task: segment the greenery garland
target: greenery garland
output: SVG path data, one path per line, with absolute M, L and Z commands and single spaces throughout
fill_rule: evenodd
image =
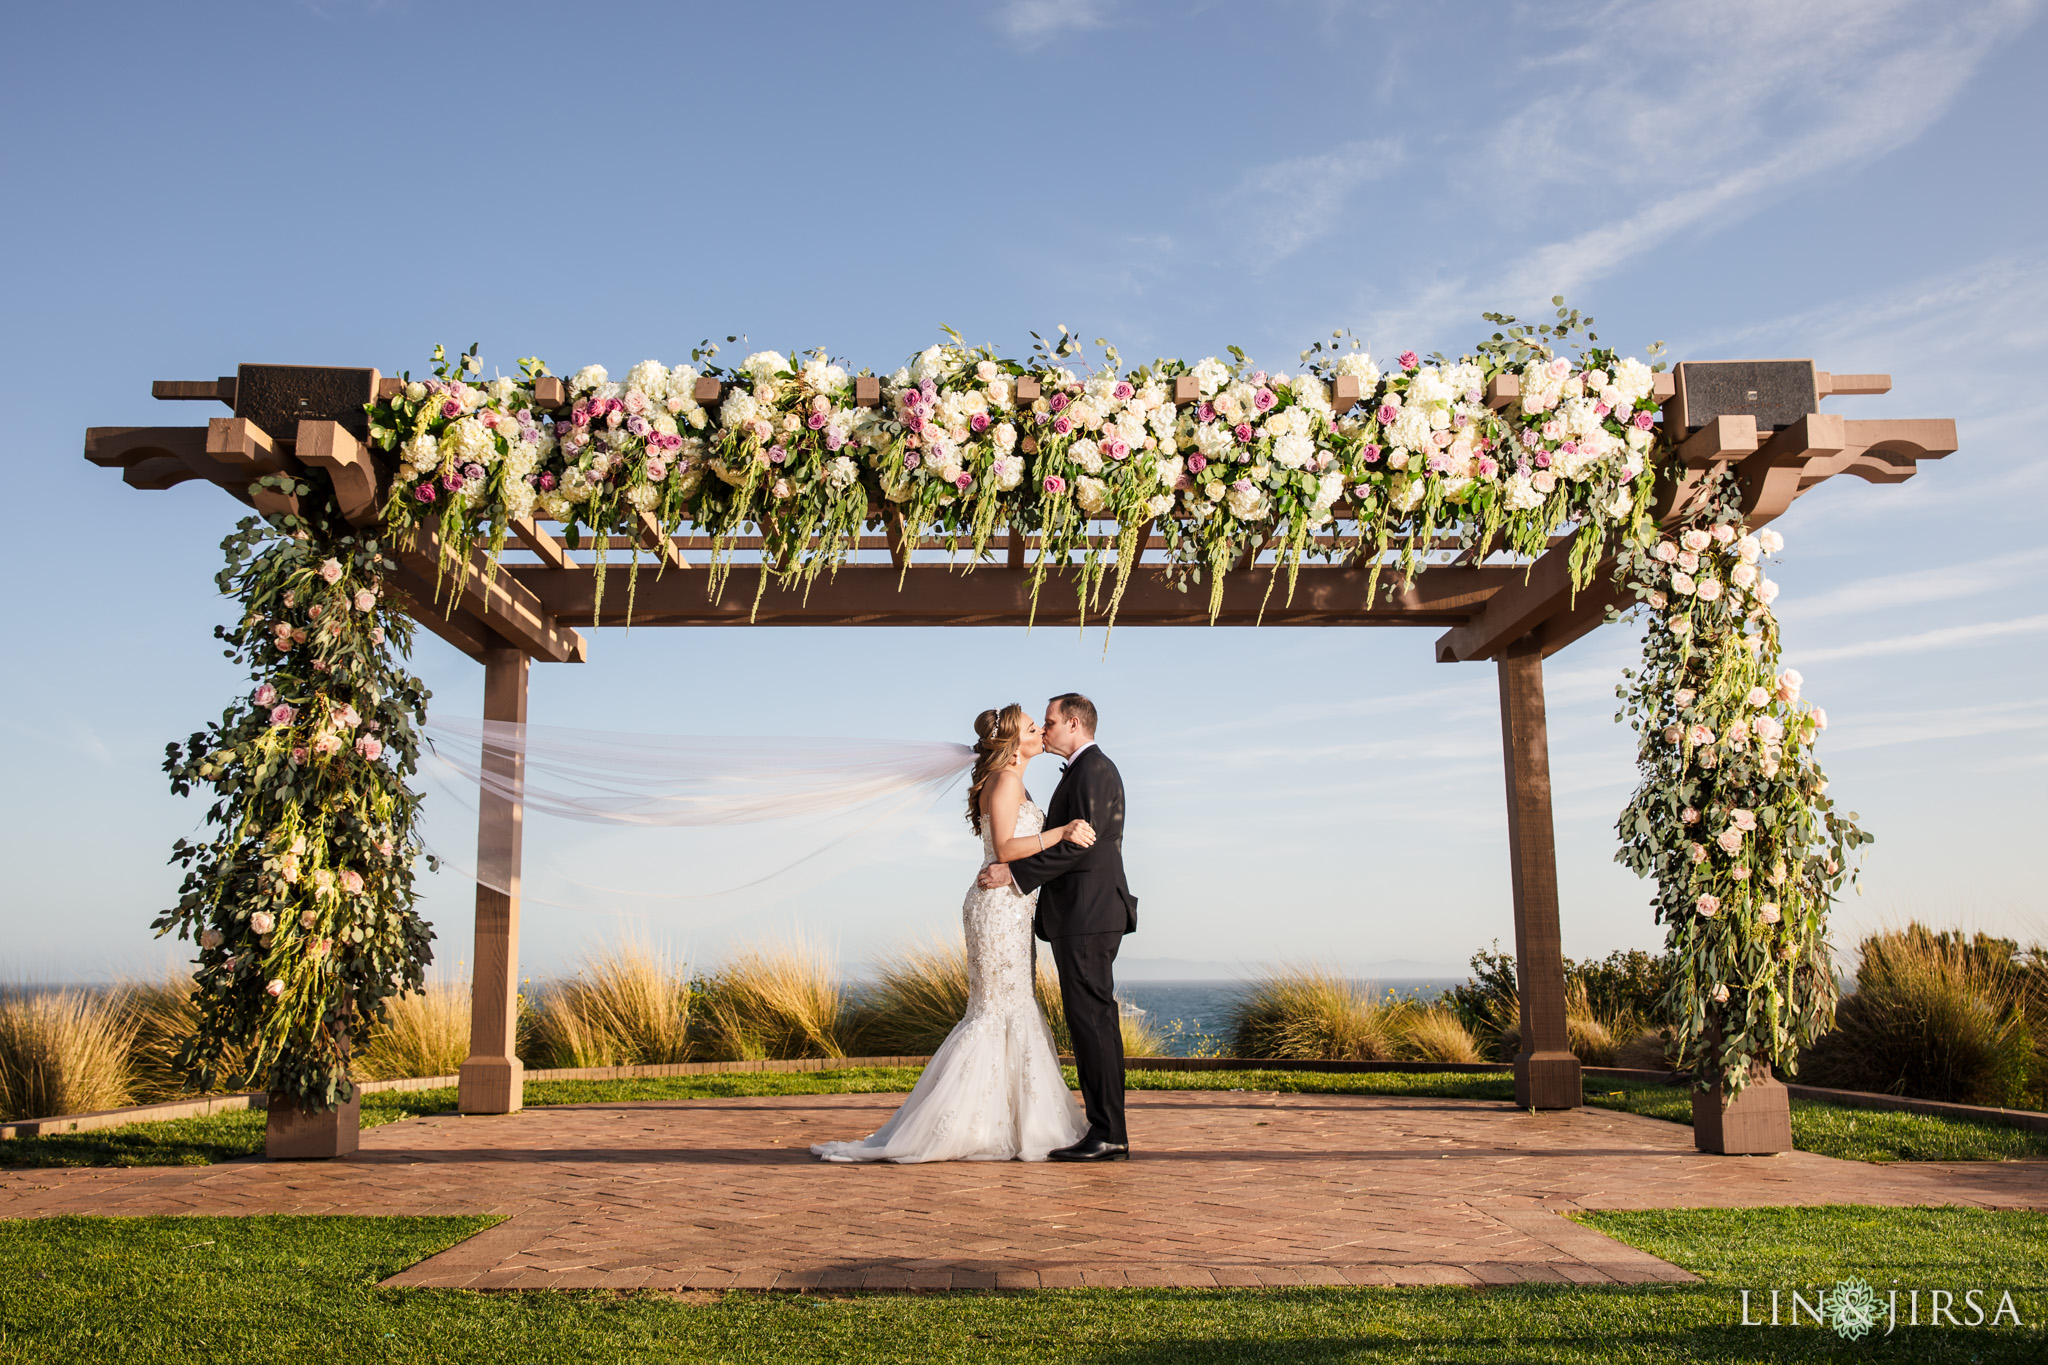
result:
M 420 797 L 410 786 L 428 691 L 401 665 L 410 648 L 412 621 L 388 604 L 386 578 L 394 566 L 377 541 L 343 522 L 323 476 L 268 476 L 256 487 L 296 505 L 264 522 L 246 518 L 222 544 L 228 561 L 216 581 L 242 608 L 235 625 L 215 628 L 229 658 L 249 667 L 254 687 L 204 730 L 168 746 L 165 767 L 177 795 L 210 788 L 209 838 L 176 842 L 172 862 L 186 868 L 179 903 L 153 923 L 157 932 L 197 940 L 198 1032 L 184 1045 L 179 1064 L 203 1090 L 226 1084 L 258 1085 L 310 1109 L 328 1108 L 351 1097 L 350 1044 L 391 995 L 420 989 L 433 935 L 414 907 L 414 865 L 424 853 L 415 832 Z
M 1501 547 L 1533 559 L 1568 534 L 1573 584 L 1583 587 L 1608 553 L 1650 617 L 1643 662 L 1621 689 L 1640 742 L 1641 785 L 1620 819 L 1621 861 L 1658 884 L 1654 905 L 1678 968 L 1666 1005 L 1695 1074 L 1739 1090 L 1760 1061 L 1787 1069 L 1830 1021 L 1835 991 L 1825 921 L 1854 849 L 1872 838 L 1833 809 L 1810 745 L 1825 716 L 1800 704 L 1798 675 L 1781 671 L 1771 587 L 1758 566 L 1777 538 L 1746 534 L 1732 473 L 1709 478 L 1677 540 L 1661 537 L 1648 510 L 1681 476 L 1653 394 L 1656 366 L 1614 353 L 1559 299 L 1557 320 L 1532 327 L 1489 313 L 1501 330 L 1459 360 L 1405 353 L 1385 372 L 1341 334 L 1302 351 L 1299 373 L 1266 372 L 1242 355 L 1128 368 L 1103 341 L 1104 366 L 1075 371 L 1082 347 L 1066 333 L 1017 362 L 949 336 L 880 381 L 880 405 L 855 404 L 856 376 L 821 351 L 794 360 L 763 351 L 721 370 L 707 344 L 674 370 L 649 360 L 615 383 L 597 366 L 575 372 L 560 406 L 539 401 L 540 361 L 485 382 L 475 347 L 369 407 L 371 441 L 398 465 L 382 514 L 386 541 L 438 536 L 445 591 L 455 591 L 478 549 L 493 568 L 515 521 L 538 516 L 562 522 L 572 548 L 594 533 L 600 598 L 609 536 L 671 535 L 686 522 L 714 537 L 710 592 L 722 592 L 738 535 L 762 536 L 760 581 L 807 585 L 847 561 L 876 504 L 971 570 L 999 525 L 1041 535 L 1033 598 L 1051 568 L 1070 570 L 1081 608 L 1112 623 L 1144 527 L 1152 526 L 1179 589 L 1206 584 L 1213 620 L 1226 574 L 1270 548 L 1269 595 L 1309 557 L 1370 564 L 1370 593 L 1422 572 L 1445 535 L 1479 556 Z M 395 993 L 420 988 L 433 937 L 412 904 L 418 796 L 408 785 L 428 692 L 404 667 L 412 621 L 387 603 L 381 542 L 343 522 L 322 474 L 261 480 L 294 508 L 230 535 L 220 584 L 243 608 L 237 625 L 217 631 L 257 684 L 251 695 L 166 758 L 174 792 L 212 788 L 211 841 L 177 843 L 184 890 L 155 928 L 198 938 L 201 1025 L 183 1060 L 203 1086 L 233 1073 L 316 1109 L 348 1098 L 350 1041 Z M 695 395 L 705 377 L 723 386 L 715 416 Z
M 1676 966 L 1664 1004 L 1684 1066 L 1706 1087 L 1717 1077 L 1730 1093 L 1739 1091 L 1762 1065 L 1796 1073 L 1797 1054 L 1830 1028 L 1838 991 L 1827 936 L 1827 915 L 1858 847 L 1872 841 L 1852 813 L 1837 813 L 1811 746 L 1827 722 L 1824 711 L 1803 702 L 1801 675 L 1781 666 L 1779 631 L 1771 606 L 1778 592 L 1761 565 L 1783 545 L 1774 530 L 1752 535 L 1741 521 L 1739 479 L 1726 469 L 1710 476 L 1674 536 L 1643 535 L 1624 546 L 1618 571 L 1648 615 L 1642 662 L 1617 691 L 1638 734 L 1641 783 L 1619 818 L 1619 862 L 1658 883 L 1653 905 Z

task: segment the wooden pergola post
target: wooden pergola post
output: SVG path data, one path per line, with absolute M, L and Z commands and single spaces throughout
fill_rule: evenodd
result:
M 523 1066 L 516 1054 L 518 990 L 519 889 L 523 803 L 485 790 L 480 791 L 470 1054 L 460 1069 L 458 1108 L 462 1114 L 508 1114 L 523 1107 Z M 524 725 L 527 715 L 529 655 L 514 646 L 496 642 L 485 647 L 485 720 Z M 523 758 L 493 745 L 487 735 L 483 750 L 483 768 L 510 780 L 516 794 L 523 777 Z
M 1523 1108 L 1564 1109 L 1582 1104 L 1580 1062 L 1568 1045 L 1541 646 L 1525 636 L 1500 653 L 1498 661 L 1522 1045 L 1514 1063 L 1516 1104 Z

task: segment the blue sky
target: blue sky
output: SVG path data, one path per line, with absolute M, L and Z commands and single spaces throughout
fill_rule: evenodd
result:
M 1811 356 L 1824 370 L 1892 373 L 1892 395 L 1828 402 L 1851 416 L 1954 416 L 1963 450 L 1898 487 L 1835 479 L 1784 516 L 1781 612 L 1793 662 L 1833 721 L 1821 751 L 1839 793 L 1878 836 L 1837 938 L 1910 917 L 2048 938 L 2036 860 L 2048 804 L 2043 435 L 2039 422 L 2048 302 L 2045 32 L 2036 3 L 1491 5 L 1121 3 L 1081 0 L 871 6 L 453 5 L 324 3 L 41 6 L 18 13 L 5 108 L 6 371 L 15 375 L 12 647 L 0 676 L 10 760 L 0 798 L 0 974 L 72 979 L 165 961 L 146 924 L 176 889 L 165 851 L 202 813 L 166 793 L 159 758 L 243 686 L 214 645 L 216 547 L 239 508 L 206 484 L 140 494 L 79 459 L 86 425 L 202 423 L 209 409 L 150 401 L 151 379 L 214 377 L 245 361 L 419 367 L 435 342 L 615 370 L 735 331 L 783 351 L 817 345 L 887 368 L 949 325 L 1015 352 L 1059 322 L 1137 356 L 1213 354 L 1232 342 L 1277 365 L 1333 327 L 1351 326 L 1378 354 L 1469 345 L 1487 308 L 1530 312 L 1563 291 L 1625 349 L 1664 339 L 1676 358 Z M 1133 969 L 1212 976 L 1287 957 L 1399 975 L 1451 968 L 1511 927 L 1493 669 L 1433 664 L 1430 631 L 1122 629 L 1110 649 L 1061 631 L 596 631 L 589 665 L 537 668 L 532 718 L 599 729 L 955 739 L 982 705 L 1086 689 L 1130 784 L 1129 862 L 1146 920 L 1124 952 Z M 1611 863 L 1613 818 L 1633 782 L 1630 734 L 1612 722 L 1612 688 L 1634 642 L 1610 628 L 1550 661 L 1551 734 L 1567 953 L 1656 944 L 1643 886 Z M 639 929 L 707 961 L 733 940 L 801 929 L 852 962 L 907 936 L 949 931 L 975 850 L 950 803 L 834 884 L 743 912 L 666 909 Z M 616 914 L 531 906 L 526 960 L 550 971 L 625 924 Z M 480 669 L 429 638 L 415 660 L 449 714 L 480 710 Z M 425 901 L 451 965 L 468 954 L 468 897 L 444 880 Z M 451 848 L 470 836 L 444 807 L 429 832 Z M 646 877 L 655 844 L 620 858 Z

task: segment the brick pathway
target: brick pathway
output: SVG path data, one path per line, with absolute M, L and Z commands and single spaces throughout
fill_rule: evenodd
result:
M 2048 1163 L 1868 1165 L 1806 1155 L 1731 1159 L 1694 1153 L 1687 1127 L 1595 1109 L 1534 1115 L 1484 1101 L 1220 1092 L 1134 1092 L 1129 1100 L 1137 1158 L 1109 1167 L 975 1163 L 874 1167 L 818 1164 L 804 1149 L 815 1140 L 861 1136 L 881 1124 L 899 1097 L 846 1095 L 608 1104 L 542 1109 L 499 1118 L 431 1117 L 371 1129 L 356 1157 L 325 1163 L 236 1162 L 211 1167 L 0 1171 L 0 1216 L 290 1213 L 511 1214 L 509 1221 L 394 1278 L 390 1284 L 484 1288 L 907 1288 L 1575 1282 L 1690 1280 L 1685 1271 L 1559 1217 L 1572 1209 L 1851 1203 L 2048 1208 Z

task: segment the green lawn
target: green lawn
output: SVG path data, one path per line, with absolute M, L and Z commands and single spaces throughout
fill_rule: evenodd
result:
M 1866 1110 L 1795 1098 L 1791 1102 L 1792 1135 L 1797 1149 L 1846 1159 L 1881 1162 L 2007 1160 L 2048 1157 L 2048 1134 L 2002 1125 L 1886 1111 Z M 1622 1089 L 1606 1090 L 1608 1082 L 1589 1078 L 1585 1095 L 1586 1103 L 1690 1125 L 1691 1105 L 1689 1092 L 1679 1087 L 1625 1083 Z
M 1826 1208 L 1587 1214 L 1583 1221 L 1692 1269 L 1705 1283 L 1597 1289 L 1534 1285 L 1492 1290 L 1050 1291 L 1029 1294 L 684 1296 L 375 1289 L 376 1281 L 491 1224 L 490 1218 L 249 1218 L 59 1219 L 0 1222 L 0 1361 L 214 1365 L 311 1359 L 356 1362 L 983 1362 L 1089 1361 L 1133 1365 L 1215 1362 L 1611 1362 L 1764 1361 L 2039 1362 L 2048 1351 L 2047 1216 L 1974 1210 Z M 1813 1293 L 1851 1274 L 1875 1286 L 1989 1290 L 1987 1309 L 2008 1289 L 2025 1328 L 1907 1328 L 1851 1344 L 1824 1327 L 1740 1327 L 1740 1289 Z
M 2000 1160 L 2048 1156 L 2048 1135 L 2002 1126 L 1793 1101 L 1794 1141 L 1801 1150 L 1857 1160 Z M 83 1133 L 0 1141 L 0 1166 L 203 1164 L 252 1156 L 262 1151 L 264 1115 L 258 1110 L 140 1124 Z M 902 1093 L 912 1088 L 917 1068 L 850 1068 L 832 1071 L 790 1074 L 755 1072 L 595 1081 L 527 1081 L 526 1105 L 833 1093 Z M 1133 1070 L 1127 1074 L 1131 1090 L 1248 1090 L 1299 1093 L 1400 1095 L 1510 1102 L 1514 1095 L 1508 1073 L 1326 1073 L 1287 1071 L 1182 1072 Z M 1629 1083 L 1608 1093 L 1597 1079 L 1588 1085 L 1587 1103 L 1690 1124 L 1689 1099 L 1680 1088 Z M 383 1092 L 363 1097 L 364 1127 L 455 1108 L 455 1090 L 446 1088 L 411 1092 Z

